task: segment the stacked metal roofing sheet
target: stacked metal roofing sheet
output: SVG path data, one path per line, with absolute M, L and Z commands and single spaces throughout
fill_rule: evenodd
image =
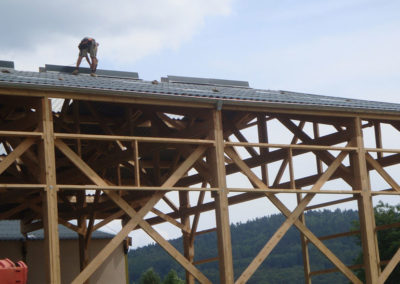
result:
M 87 94 L 94 93 L 154 98 L 159 98 L 175 100 L 212 102 L 220 101 L 224 104 L 230 104 L 248 106 L 280 106 L 301 109 L 315 109 L 322 110 L 326 109 L 343 111 L 400 113 L 400 104 L 343 98 L 282 91 L 253 89 L 248 87 L 230 86 L 213 84 L 219 80 L 203 81 L 211 84 L 181 83 L 173 81 L 162 82 L 104 76 L 92 77 L 85 74 L 74 75 L 64 72 L 31 72 L 17 71 L 11 68 L 0 68 L 0 94 L 2 87 L 12 87 L 32 89 L 45 89 L 59 91 L 70 91 Z

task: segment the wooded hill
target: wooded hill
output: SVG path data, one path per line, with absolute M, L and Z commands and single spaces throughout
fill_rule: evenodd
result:
M 291 228 L 266 260 L 251 278 L 248 283 L 287 283 L 304 282 L 303 263 L 299 231 L 295 228 Z M 243 223 L 239 223 L 231 225 L 232 244 L 235 278 L 240 275 L 283 222 L 285 218 L 279 214 L 259 218 Z M 130 281 L 138 281 L 142 273 L 152 267 L 162 278 L 172 269 L 176 270 L 180 277 L 184 279 L 184 271 L 179 264 L 172 259 L 159 245 L 149 245 L 129 252 L 129 265 Z M 350 231 L 353 226 L 354 221 L 358 219 L 358 212 L 351 210 L 343 211 L 339 210 L 310 211 L 306 213 L 306 224 L 315 235 L 319 237 L 344 232 Z M 354 236 L 340 238 L 324 241 L 325 245 L 331 250 L 347 265 L 351 265 L 359 254 L 361 250 Z M 216 256 L 217 248 L 216 232 L 197 236 L 195 243 L 195 250 L 196 260 L 208 259 Z M 310 243 L 309 247 L 311 271 L 333 268 L 332 264 Z M 347 279 L 340 273 L 330 273 L 312 277 L 313 283 L 348 283 Z M 214 283 L 219 283 L 218 261 L 199 265 L 198 268 Z M 171 241 L 172 245 L 182 252 L 182 238 Z

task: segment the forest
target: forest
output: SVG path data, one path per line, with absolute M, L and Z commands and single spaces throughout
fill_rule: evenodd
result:
M 304 283 L 303 261 L 299 231 L 293 227 L 286 234 L 269 256 L 250 279 L 247 283 Z M 282 214 L 275 214 L 241 223 L 231 224 L 232 245 L 235 279 L 240 275 L 285 219 Z M 184 279 L 184 271 L 179 264 L 172 259 L 162 248 L 157 245 L 152 244 L 129 251 L 129 270 L 131 282 L 141 283 L 140 278 L 143 273 L 150 270 L 162 279 L 166 278 L 171 271 L 176 271 L 179 278 Z M 306 224 L 316 236 L 320 237 L 353 230 L 357 227 L 358 212 L 353 210 L 338 210 L 308 211 L 305 215 Z M 325 245 L 333 252 L 347 265 L 351 265 L 355 263 L 361 252 L 359 241 L 356 237 L 350 236 L 323 241 Z M 215 257 L 217 252 L 217 243 L 216 232 L 198 236 L 195 241 L 195 261 Z M 316 271 L 334 267 L 311 243 L 309 247 L 311 271 Z M 316 275 L 312 277 L 313 283 L 348 283 L 347 279 L 340 273 Z M 213 283 L 219 283 L 218 262 L 204 263 L 197 266 Z M 172 245 L 182 252 L 182 238 L 170 241 Z

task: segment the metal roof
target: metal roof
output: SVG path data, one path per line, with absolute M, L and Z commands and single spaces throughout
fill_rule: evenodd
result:
M 118 95 L 152 98 L 160 98 L 168 100 L 199 101 L 210 103 L 222 102 L 223 105 L 239 105 L 257 107 L 267 106 L 272 107 L 276 106 L 297 109 L 332 110 L 359 112 L 400 113 L 400 104 L 327 96 L 316 95 L 284 91 L 264 90 L 242 87 L 187 83 L 150 81 L 104 76 L 92 77 L 85 74 L 74 75 L 64 72 L 28 72 L 5 68 L 0 68 L 0 87 L 9 87 L 61 91 L 70 91 L 76 93 Z
M 6 220 L 4 221 L 0 221 L 0 241 L 15 240 L 21 240 L 25 238 L 20 231 L 20 221 L 14 220 Z M 68 239 L 77 239 L 79 234 L 61 225 L 58 226 L 59 232 L 59 238 L 67 240 Z M 43 228 L 39 230 L 28 233 L 28 239 L 33 240 L 44 240 L 44 233 Z M 110 239 L 114 237 L 113 235 L 100 231 L 96 231 L 92 233 L 92 239 Z

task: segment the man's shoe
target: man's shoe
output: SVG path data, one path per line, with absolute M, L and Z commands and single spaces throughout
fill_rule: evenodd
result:
M 97 73 L 96 75 L 93 71 L 90 75 L 93 77 L 97 77 Z
M 71 73 L 74 75 L 78 75 L 79 72 L 78 69 L 76 69 Z

